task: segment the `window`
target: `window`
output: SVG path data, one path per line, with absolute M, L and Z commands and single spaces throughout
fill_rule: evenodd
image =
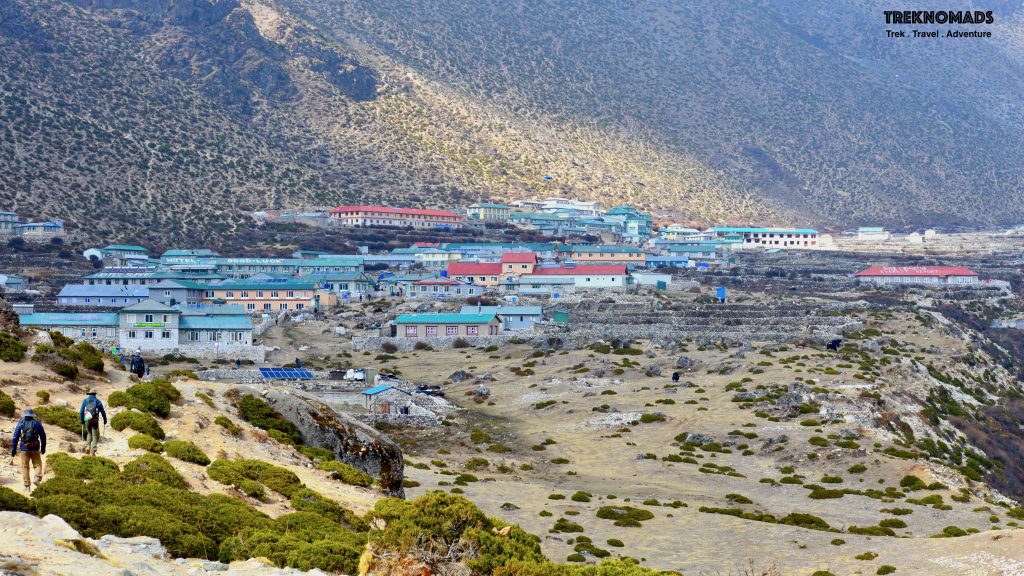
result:
M 81 328 L 80 331 L 80 335 L 82 338 L 86 337 L 86 328 Z
M 264 303 L 263 306 L 263 310 L 268 311 L 269 311 L 272 309 L 270 303 Z
M 162 322 L 166 324 L 167 323 L 169 322 L 169 315 L 167 314 L 163 314 L 162 317 Z
M 217 330 L 214 334 L 214 340 L 218 342 L 222 341 L 223 337 L 223 332 Z
M 288 291 L 287 293 L 287 297 L 290 298 L 294 298 L 295 294 L 294 291 Z
M 263 291 L 257 291 L 257 297 L 259 298 L 263 298 L 264 296 L 264 295 Z
M 418 334 L 418 326 L 405 326 L 405 337 L 416 337 Z
M 113 328 L 109 328 L 109 326 L 106 330 L 106 335 L 109 339 L 110 338 L 114 337 L 115 333 L 115 329 Z
M 271 298 L 279 298 L 279 292 L 277 291 L 271 291 Z
M 208 298 L 212 298 L 214 297 L 214 293 L 212 290 L 209 290 L 205 291 L 205 297 Z
M 432 337 L 437 335 L 437 326 L 426 326 L 425 331 L 425 335 L 429 337 Z
M 85 298 L 84 301 L 86 303 L 90 303 L 91 301 L 91 299 L 89 298 Z
M 101 297 L 96 299 L 98 304 L 102 304 L 103 302 L 103 298 Z
M 300 310 L 304 309 L 304 304 L 300 303 L 295 304 L 295 308 L 296 310 Z
M 129 339 L 133 339 L 137 338 L 137 332 L 133 330 L 128 332 L 128 337 Z
M 164 296 L 166 297 L 170 297 L 171 295 L 171 291 L 169 290 L 165 290 L 164 292 Z
M 244 333 L 242 332 L 232 332 L 231 335 L 231 340 L 235 342 L 240 342 L 244 341 Z
M 147 339 L 153 339 L 154 335 L 154 331 L 144 331 L 144 338 Z
M 226 298 L 233 298 L 234 296 L 234 295 L 233 291 L 227 291 L 226 294 Z
M 446 326 L 446 336 L 454 336 L 458 335 L 458 327 L 456 326 Z
M 470 336 L 477 336 L 479 333 L 479 327 L 477 326 L 467 326 L 466 331 L 467 335 Z
M 170 339 L 171 337 L 171 332 L 166 330 L 161 332 L 161 338 L 164 339 Z
M 200 332 L 196 331 L 190 331 L 188 332 L 187 333 L 187 340 L 193 342 L 199 341 Z
M 282 310 L 287 310 L 288 308 L 288 304 L 286 303 L 280 303 L 279 305 L 279 309 Z
M 154 315 L 152 314 L 148 314 L 144 315 L 144 322 L 147 323 L 153 323 L 154 321 Z
M 96 338 L 98 335 L 98 328 L 94 327 L 91 330 L 91 336 L 92 338 Z
M 256 307 L 255 303 L 247 303 L 247 305 L 246 306 L 248 311 L 253 311 L 257 308 Z
M 244 298 L 248 298 L 249 296 L 249 295 L 248 291 L 242 291 L 241 293 L 241 297 Z

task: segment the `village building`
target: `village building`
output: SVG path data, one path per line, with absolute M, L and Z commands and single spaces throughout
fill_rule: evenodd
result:
M 799 249 L 817 249 L 819 246 L 817 230 L 804 228 L 771 228 L 749 227 L 712 227 L 707 230 L 717 237 L 727 241 L 732 240 L 727 237 L 736 234 L 741 240 L 738 247 L 745 248 L 759 247 L 770 248 Z
M 631 206 L 619 206 L 605 212 L 604 217 L 604 221 L 620 221 L 622 224 L 622 237 L 636 241 L 644 241 L 650 238 L 653 233 L 653 220 L 651 214 L 643 212 Z
M 501 287 L 504 292 L 514 293 L 525 296 L 544 296 L 552 298 L 556 298 L 575 293 L 576 284 L 574 279 L 567 277 L 562 277 L 530 275 L 523 275 L 517 278 L 509 277 L 504 280 Z
M 886 266 L 876 265 L 857 273 L 855 277 L 862 283 L 871 283 L 881 285 L 903 285 L 912 284 L 917 285 L 940 286 L 972 285 L 979 283 L 979 274 L 961 266 Z
M 531 274 L 537 264 L 537 255 L 531 252 L 506 252 L 501 255 L 500 262 L 503 276 L 518 276 L 524 274 Z
M 143 246 L 118 244 L 116 245 L 109 245 L 99 250 L 105 263 L 109 260 L 138 260 L 136 259 L 148 260 L 149 256 L 149 250 Z
M 409 338 L 430 337 L 471 337 L 500 335 L 503 329 L 502 322 L 496 314 L 426 313 L 422 314 L 402 314 L 394 320 L 392 328 L 392 336 Z
M 602 214 L 600 207 L 601 203 L 597 201 L 582 201 L 573 199 L 557 197 L 549 197 L 533 204 L 533 207 L 546 212 L 554 212 L 558 210 L 570 209 L 581 214 L 591 216 L 598 216 Z M 529 205 L 529 201 L 524 201 L 519 204 L 525 206 Z
M 139 285 L 104 285 L 70 284 L 64 286 L 57 295 L 56 303 L 63 306 L 78 307 L 99 307 L 122 308 L 141 302 L 149 297 L 150 291 L 148 287 Z
M 219 282 L 228 279 L 225 275 L 209 272 L 189 272 L 166 270 L 158 270 L 154 268 L 113 268 L 102 270 L 98 272 L 83 276 L 83 282 L 92 285 L 112 285 L 116 284 L 127 285 L 153 285 L 165 280 L 184 280 L 206 284 Z
M 203 303 L 223 303 L 240 305 L 248 314 L 306 310 L 315 311 L 323 307 L 331 307 L 337 305 L 337 295 L 323 287 L 321 281 L 307 278 L 270 278 L 259 279 L 229 280 L 207 287 L 203 299 Z
M 501 321 L 505 330 L 532 330 L 535 323 L 543 321 L 543 308 L 539 306 L 502 305 L 498 306 L 481 306 L 463 305 L 460 314 L 496 314 Z
M 464 282 L 481 286 L 494 287 L 500 284 L 503 271 L 502 263 L 498 262 L 456 262 L 448 265 L 447 270 L 448 278 Z
M 717 243 L 702 243 L 700 244 L 675 244 L 668 246 L 667 251 L 669 256 L 679 256 L 694 260 L 713 260 L 718 257 L 718 251 L 722 248 L 723 244 Z M 648 260 L 652 259 L 649 255 Z
M 891 239 L 891 233 L 887 231 L 882 227 L 858 227 L 856 234 L 857 240 L 866 241 L 887 241 Z
M 343 299 L 371 294 L 375 291 L 375 283 L 373 277 L 361 272 L 343 272 L 311 275 L 309 279 L 314 279 L 319 281 L 324 289 L 334 293 Z
M 182 279 L 166 279 L 147 287 L 149 291 L 149 298 L 170 306 L 185 305 L 200 305 L 209 285 Z
M 658 230 L 658 235 L 662 238 L 668 240 L 702 240 L 709 239 L 709 236 L 700 230 L 679 224 L 671 224 Z
M 538 277 L 568 279 L 572 280 L 576 289 L 609 288 L 622 288 L 632 284 L 626 265 L 620 264 L 608 264 L 604 265 L 583 265 L 573 266 L 539 267 L 534 270 L 533 274 L 520 276 L 519 284 L 531 284 L 533 278 Z
M 339 206 L 331 211 L 331 220 L 343 226 L 361 226 L 365 227 L 382 226 L 394 226 L 401 227 L 410 226 L 416 228 L 460 228 L 466 218 L 462 215 L 454 212 L 439 210 L 396 208 L 380 206 L 356 206 Z
M 18 231 L 17 226 L 19 224 L 20 220 L 19 216 L 13 212 L 0 212 L 0 236 L 7 237 L 17 235 Z
M 0 285 L 5 293 L 23 292 L 27 290 L 27 283 L 24 277 L 17 275 L 6 274 L 0 273 Z
M 642 266 L 646 263 L 646 254 L 643 249 L 629 246 L 602 245 L 597 246 L 583 245 L 579 246 L 573 246 L 569 252 L 569 257 L 573 262 L 582 263 L 600 263 L 604 264 L 627 263 Z
M 53 221 L 31 222 L 15 225 L 15 234 L 29 241 L 42 242 L 47 242 L 56 238 L 64 238 L 65 232 L 63 221 L 59 220 L 51 220 Z
M 177 353 L 198 358 L 244 359 L 262 362 L 264 358 L 264 347 L 254 345 L 252 321 L 239 306 L 185 306 L 171 307 L 152 300 L 145 300 L 114 312 L 35 312 L 31 309 L 19 311 L 19 322 L 22 327 L 56 331 L 76 341 L 85 341 L 104 349 L 115 345 L 127 351 L 139 350 L 149 356 Z
M 511 214 L 511 207 L 502 204 L 490 203 L 473 203 L 467 209 L 467 214 L 469 218 L 485 222 L 508 222 Z
M 443 278 L 431 278 L 414 282 L 408 289 L 407 296 L 411 298 L 424 299 L 459 299 L 481 295 L 485 289 L 482 285 L 476 285 L 458 280 Z

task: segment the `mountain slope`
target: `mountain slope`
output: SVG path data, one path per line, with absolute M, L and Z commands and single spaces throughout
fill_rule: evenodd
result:
M 482 198 L 504 199 L 556 194 L 635 204 L 694 223 L 757 221 L 771 223 L 1001 224 L 1018 222 L 1023 211 L 1021 151 L 1024 27 L 1010 2 L 998 12 L 993 39 L 901 44 L 885 39 L 879 2 L 868 0 L 840 7 L 811 3 L 726 2 L 548 2 L 484 3 L 463 0 L 350 2 L 301 0 L 7 0 L 0 10 L 0 203 L 30 215 L 69 218 L 92 237 L 135 239 L 156 232 L 173 241 L 229 234 L 248 224 L 244 213 L 265 208 L 326 207 L 351 201 L 440 206 Z

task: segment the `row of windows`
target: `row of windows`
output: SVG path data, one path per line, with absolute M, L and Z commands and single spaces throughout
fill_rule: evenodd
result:
M 246 306 L 247 311 L 252 312 L 257 310 L 257 307 L 255 303 L 247 303 Z M 263 311 L 273 311 L 272 303 L 263 303 L 262 308 Z M 294 303 L 294 310 L 304 310 L 305 304 L 303 303 Z M 278 308 L 280 310 L 289 310 L 289 304 L 281 302 Z
M 269 298 L 280 298 L 281 291 L 269 291 Z M 239 298 L 245 299 L 250 297 L 250 291 L 239 291 Z M 285 298 L 296 298 L 296 291 L 285 291 Z M 209 299 L 215 298 L 215 291 L 209 290 L 205 292 L 205 297 Z M 234 291 L 225 291 L 225 295 L 224 297 L 229 299 L 236 298 Z M 256 298 L 265 298 L 265 292 L 261 290 L 256 292 L 255 290 Z M 300 297 L 305 298 L 309 298 L 309 290 L 303 290 Z
M 405 326 L 405 337 L 419 337 L 419 326 Z M 425 331 L 424 335 L 427 337 L 433 337 L 438 335 L 438 326 L 425 326 Z M 459 335 L 458 326 L 444 326 L 445 336 L 455 336 Z M 466 326 L 466 330 L 465 334 L 468 336 L 479 336 L 479 326 Z M 488 325 L 488 335 L 495 335 L 499 334 L 499 326 Z
M 142 298 L 123 298 L 123 299 L 111 297 L 105 299 L 104 297 L 84 297 L 82 299 L 83 303 L 88 304 L 95 302 L 97 304 L 105 304 L 103 303 L 116 304 L 121 303 L 122 299 L 125 304 L 142 302 Z M 79 297 L 65 297 L 61 299 L 63 304 L 75 304 L 79 303 Z
M 443 286 L 433 285 L 430 286 L 422 285 L 418 287 L 420 293 L 424 293 L 428 292 L 428 287 L 430 292 L 434 293 L 438 293 L 442 292 L 450 294 L 452 286 L 447 285 Z M 454 292 L 456 294 L 463 294 L 463 286 L 456 286 Z M 465 287 L 467 294 L 473 294 L 475 291 L 471 288 Z

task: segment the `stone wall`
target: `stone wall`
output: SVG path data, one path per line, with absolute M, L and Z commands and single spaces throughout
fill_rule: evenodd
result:
M 422 342 L 436 349 L 451 349 L 456 340 L 464 340 L 474 347 L 484 347 L 492 345 L 502 346 L 512 340 L 527 340 L 533 337 L 527 332 L 518 330 L 518 334 L 491 336 L 463 337 L 423 337 L 417 338 L 373 336 L 352 338 L 352 346 L 354 351 L 362 351 L 367 350 L 372 351 L 379 350 L 384 343 L 390 343 L 396 346 L 398 350 L 403 352 L 412 351 L 417 342 Z

